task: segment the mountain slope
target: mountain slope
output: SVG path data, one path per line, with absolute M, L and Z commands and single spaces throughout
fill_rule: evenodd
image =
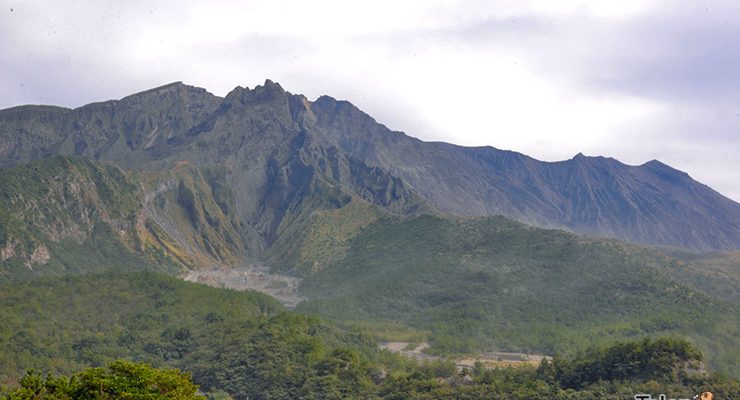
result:
M 657 253 L 611 241 L 579 237 L 559 231 L 527 227 L 501 217 L 460 218 L 422 213 L 424 203 L 404 202 L 403 192 L 380 190 L 371 195 L 346 185 L 333 185 L 325 175 L 312 171 L 304 189 L 289 191 L 291 164 L 274 178 L 263 207 L 265 216 L 280 215 L 282 222 L 259 225 L 239 219 L 236 189 L 229 185 L 228 170 L 222 166 L 197 166 L 183 161 L 164 172 L 124 172 L 116 167 L 82 158 L 54 157 L 0 170 L 0 273 L 3 281 L 52 274 L 86 273 L 104 270 L 155 269 L 178 273 L 186 269 L 228 268 L 263 261 L 275 269 L 304 277 L 303 294 L 311 300 L 301 308 L 335 317 L 402 322 L 433 332 L 432 343 L 439 352 L 497 348 L 552 352 L 607 338 L 622 338 L 640 334 L 675 333 L 692 335 L 702 346 L 711 340 L 715 347 L 705 348 L 714 364 L 732 369 L 737 360 L 717 357 L 717 351 L 733 343 L 736 309 L 680 286 L 665 275 L 682 281 L 687 269 Z M 370 187 L 385 175 L 368 174 L 369 180 L 356 187 Z M 362 198 L 377 199 L 377 205 Z
M 148 149 L 158 144 L 182 141 L 189 129 L 215 110 L 221 99 L 201 89 L 178 83 L 174 83 L 129 96 L 122 99 L 90 104 L 73 110 L 55 107 L 37 106 L 22 106 L 0 111 L 0 166 L 8 166 L 56 154 L 85 156 L 90 158 L 117 161 L 123 165 L 137 165 L 148 160 L 138 150 Z
M 140 202 L 142 195 L 140 188 L 119 169 L 86 160 L 55 157 L 23 166 L 0 170 L 0 279 L 50 274 L 62 274 L 120 268 L 124 269 L 154 267 L 155 263 L 139 252 L 141 244 L 139 230 L 141 223 Z M 173 264 L 165 262 L 161 268 L 171 268 Z
M 740 359 L 732 349 L 740 346 L 740 308 L 699 293 L 675 282 L 663 273 L 678 268 L 676 261 L 649 250 L 612 240 L 586 238 L 560 231 L 533 228 L 499 217 L 457 219 L 432 216 L 385 218 L 371 225 L 349 241 L 344 257 L 305 277 L 303 291 L 310 300 L 299 306 L 300 310 L 324 315 L 346 321 L 381 321 L 401 323 L 430 333 L 432 350 L 441 353 L 465 353 L 478 350 L 532 351 L 548 353 L 572 351 L 587 344 L 655 334 L 678 334 L 688 336 L 710 355 L 710 364 L 736 372 L 740 369 Z
M 176 82 L 119 100 L 92 104 L 72 110 L 52 107 L 26 106 L 0 111 L 0 165 L 9 166 L 54 154 L 79 155 L 113 162 L 126 169 L 166 171 L 183 159 L 197 166 L 216 164 L 225 166 L 239 206 L 239 220 L 253 222 L 264 248 L 276 240 L 277 227 L 301 216 L 284 214 L 287 204 L 301 198 L 318 180 L 347 187 L 369 202 L 388 207 L 389 195 L 409 199 L 412 192 L 419 198 L 441 211 L 470 216 L 501 215 L 536 226 L 566 229 L 579 233 L 618 238 L 641 244 L 675 246 L 703 250 L 740 249 L 740 205 L 656 160 L 640 166 L 628 166 L 610 158 L 577 156 L 570 160 L 548 164 L 518 153 L 490 148 L 468 148 L 442 143 L 423 142 L 386 128 L 349 103 L 324 96 L 313 102 L 285 91 L 277 84 L 269 81 L 253 89 L 237 87 L 223 99 L 200 89 Z M 276 199 L 287 203 L 275 206 Z
M 325 398 L 322 391 L 346 389 L 350 398 L 368 398 L 359 393 L 370 388 L 369 375 L 372 371 L 366 356 L 377 352 L 374 344 L 364 337 L 340 330 L 316 318 L 287 313 L 277 301 L 261 294 L 212 288 L 153 273 L 109 274 L 44 278 L 28 283 L 5 284 L 0 293 L 0 384 L 17 382 L 24 371 L 32 368 L 43 373 L 68 373 L 81 367 L 100 366 L 119 358 L 186 369 L 193 372 L 194 380 L 206 391 L 218 389 L 232 393 L 235 399 L 296 398 L 312 393 L 312 398 Z M 353 370 L 328 370 L 327 365 L 339 362 Z
M 570 160 L 559 162 L 542 162 L 516 152 L 504 151 L 489 147 L 464 147 L 443 143 L 424 142 L 387 129 L 349 103 L 324 96 L 313 103 L 312 109 L 330 139 L 343 150 L 389 171 L 402 179 L 433 205 L 443 211 L 469 216 L 502 215 L 532 225 L 565 229 L 579 233 L 618 238 L 641 244 L 668 245 L 698 249 L 736 249 L 740 247 L 740 205 L 692 179 L 686 174 L 657 161 L 652 161 L 640 166 L 629 166 L 611 158 L 578 156 Z
M 347 164 L 337 159 L 334 167 L 353 171 L 352 177 L 341 183 L 331 177 L 341 173 L 327 175 L 311 159 L 280 158 L 276 155 L 268 160 L 266 185 L 259 194 L 239 188 L 242 177 L 225 165 L 211 164 L 197 166 L 187 161 L 179 161 L 167 170 L 126 172 L 112 165 L 77 157 L 51 157 L 10 168 L 0 169 L 0 279 L 15 279 L 52 274 L 80 273 L 111 269 L 131 269 L 152 268 L 177 273 L 189 269 L 209 269 L 230 268 L 265 262 L 284 271 L 297 270 L 321 262 L 320 257 L 337 251 L 332 244 L 339 244 L 379 217 L 396 213 L 416 213 L 424 209 L 424 205 L 398 181 L 377 170 L 356 162 Z M 303 241 L 324 241 L 323 250 L 317 253 L 301 254 Z M 353 215 L 351 224 L 342 220 Z
M 1 160 L 12 167 L 0 170 L 1 272 L 5 279 L 106 269 L 156 268 L 175 273 L 187 269 L 216 269 L 258 264 L 305 278 L 306 309 L 343 319 L 354 313 L 374 320 L 403 321 L 433 333 L 433 344 L 440 352 L 488 348 L 525 349 L 552 352 L 599 340 L 665 332 L 689 335 L 710 354 L 712 362 L 734 372 L 739 362 L 732 352 L 721 351 L 737 347 L 737 309 L 682 286 L 667 275 L 686 281 L 685 273 L 674 274 L 672 261 L 653 252 L 610 241 L 527 227 L 502 217 L 452 217 L 439 209 L 470 215 L 500 213 L 538 224 L 629 238 L 639 242 L 722 248 L 737 244 L 736 204 L 657 161 L 635 168 L 610 159 L 582 157 L 560 163 L 543 163 L 516 153 L 423 142 L 389 130 L 349 104 L 324 97 L 312 102 L 269 81 L 255 89 L 237 88 L 223 98 L 177 83 L 117 100 L 71 110 L 43 107 L 24 107 L 0 111 Z

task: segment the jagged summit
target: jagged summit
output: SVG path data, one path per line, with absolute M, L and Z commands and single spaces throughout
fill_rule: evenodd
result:
M 9 166 L 58 154 L 81 156 L 113 162 L 126 169 L 165 170 L 185 160 L 195 166 L 226 165 L 230 184 L 241 197 L 235 206 L 246 220 L 260 220 L 254 213 L 272 210 L 277 214 L 261 222 L 256 232 L 278 232 L 284 217 L 300 218 L 287 206 L 299 204 L 325 185 L 340 186 L 373 203 L 403 209 L 418 200 L 442 212 L 468 216 L 502 215 L 528 224 L 623 239 L 638 243 L 706 249 L 740 249 L 740 205 L 657 160 L 633 167 L 611 158 L 578 154 L 569 160 L 546 163 L 516 152 L 487 147 L 467 147 L 438 142 L 425 142 L 387 128 L 349 102 L 322 95 L 312 102 L 304 96 L 287 92 L 280 84 L 269 80 L 253 88 L 237 87 L 222 99 L 201 88 L 175 82 L 109 102 L 92 104 L 74 109 L 28 106 L 0 111 L 0 166 Z

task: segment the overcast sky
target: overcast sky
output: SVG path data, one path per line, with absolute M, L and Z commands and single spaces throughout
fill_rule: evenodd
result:
M 0 108 L 29 103 L 74 106 L 123 96 L 173 81 L 183 81 L 222 96 L 237 85 L 254 87 L 268 78 L 280 83 L 287 90 L 314 99 L 323 94 L 350 101 L 387 126 L 425 140 L 440 140 L 463 145 L 485 145 L 514 150 L 548 161 L 567 159 L 579 152 L 614 157 L 632 165 L 658 159 L 684 171 L 731 198 L 740 198 L 740 1 L 561 1 L 425 0 L 199 1 L 195 0 L 61 1 L 0 0 Z

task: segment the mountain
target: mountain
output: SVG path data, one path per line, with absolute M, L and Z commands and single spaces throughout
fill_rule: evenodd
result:
M 163 172 L 126 172 L 115 166 L 80 157 L 56 156 L 0 170 L 0 278 L 13 280 L 52 274 L 86 273 L 111 269 L 126 270 L 148 268 L 177 274 L 186 270 L 229 268 L 264 262 L 284 270 L 315 269 L 320 263 L 314 260 L 328 261 L 338 249 L 332 246 L 382 216 L 395 214 L 390 207 L 375 206 L 347 188 L 331 185 L 321 179 L 309 178 L 304 188 L 286 195 L 279 181 L 271 183 L 275 187 L 259 206 L 258 221 L 240 219 L 239 208 L 244 206 L 225 176 L 225 168 L 217 165 L 196 167 L 184 161 Z M 416 210 L 414 203 L 406 204 L 400 196 L 392 204 L 402 204 Z M 409 210 L 399 205 L 398 212 Z
M 234 190 L 238 219 L 255 227 L 257 232 L 243 233 L 258 254 L 278 240 L 280 228 L 306 215 L 286 214 L 312 185 L 347 188 L 369 203 L 405 212 L 422 204 L 452 214 L 471 216 L 500 215 L 535 226 L 564 229 L 583 234 L 617 238 L 640 244 L 681 247 L 699 250 L 727 250 L 740 248 L 740 206 L 685 174 L 655 160 L 640 166 L 629 166 L 611 158 L 578 156 L 563 162 L 542 162 L 518 153 L 486 147 L 469 148 L 443 143 L 424 142 L 386 128 L 348 102 L 323 96 L 312 102 L 300 95 L 293 95 L 270 81 L 253 89 L 237 87 L 224 98 L 178 82 L 135 94 L 120 100 L 91 104 L 73 110 L 46 106 L 22 106 L 0 111 L 0 166 L 10 166 L 57 154 L 81 156 L 111 162 L 127 170 L 165 171 L 184 161 L 196 167 L 215 165 L 224 166 L 224 178 Z
M 520 154 L 488 148 L 466 148 L 440 143 L 426 143 L 387 129 L 349 103 L 323 97 L 312 102 L 269 81 L 253 89 L 237 88 L 223 98 L 178 82 L 121 99 L 70 109 L 25 105 L 0 112 L 0 283 L 53 275 L 149 269 L 182 275 L 188 271 L 264 267 L 302 279 L 301 295 L 309 299 L 297 308 L 351 324 L 361 317 L 371 324 L 418 330 L 431 341 L 430 351 L 443 354 L 492 350 L 571 352 L 609 340 L 669 333 L 688 337 L 709 355 L 709 365 L 736 374 L 740 364 L 736 355 L 738 314 L 730 283 L 718 281 L 733 273 L 729 266 L 719 274 L 703 273 L 700 266 L 682 263 L 651 250 L 610 239 L 580 236 L 552 228 L 565 228 L 598 236 L 626 237 L 635 242 L 696 248 L 735 248 L 738 243 L 738 205 L 658 161 L 634 168 L 610 159 L 579 156 L 561 163 L 543 163 Z M 536 228 L 511 219 L 545 227 Z
M 0 284 L 48 275 L 87 274 L 102 271 L 158 270 L 176 274 L 195 269 L 213 271 L 264 262 L 275 270 L 303 278 L 300 295 L 308 299 L 298 307 L 301 311 L 318 314 L 353 325 L 358 319 L 375 326 L 395 325 L 425 333 L 434 353 L 457 354 L 492 349 L 541 352 L 547 354 L 572 352 L 589 345 L 645 335 L 681 334 L 690 338 L 707 354 L 710 367 L 735 373 L 740 362 L 730 349 L 738 347 L 736 330 L 740 323 L 740 313 L 725 292 L 732 289 L 722 275 L 717 278 L 700 272 L 702 267 L 679 262 L 656 252 L 617 241 L 584 237 L 557 230 L 538 229 L 500 217 L 459 217 L 404 209 L 400 197 L 391 202 L 395 207 L 375 206 L 344 185 L 332 190 L 323 179 L 305 190 L 286 215 L 297 215 L 277 233 L 274 242 L 256 236 L 255 243 L 248 242 L 256 228 L 239 220 L 235 191 L 217 166 L 199 167 L 184 161 L 163 172 L 124 171 L 113 165 L 78 157 L 56 156 L 0 170 Z M 267 242 L 259 260 L 250 250 Z
M 297 309 L 353 324 L 366 325 L 365 321 L 375 321 L 381 326 L 397 324 L 425 332 L 431 344 L 430 352 L 441 354 L 463 354 L 485 349 L 497 349 L 554 354 L 571 352 L 586 344 L 605 344 L 613 340 L 651 335 L 678 334 L 688 337 L 708 353 L 711 366 L 737 373 L 740 369 L 740 357 L 731 350 L 739 345 L 740 308 L 681 284 L 670 276 L 675 272 L 681 274 L 687 266 L 655 251 L 617 241 L 584 237 L 561 231 L 535 228 L 500 217 L 463 218 L 424 215 L 415 217 L 391 217 L 377 221 L 348 241 L 343 257 L 304 279 L 302 292 L 309 299 Z
M 229 266 L 268 261 L 273 264 L 290 256 L 315 221 L 314 211 L 339 209 L 351 203 L 353 209 L 368 209 L 367 217 L 374 218 L 375 213 L 411 214 L 428 209 L 424 201 L 400 179 L 330 146 L 324 146 L 297 122 L 311 118 L 310 103 L 285 93 L 277 84 L 269 83 L 253 90 L 237 89 L 224 99 L 219 99 L 203 90 L 176 83 L 115 101 L 93 104 L 73 110 L 31 106 L 0 111 L 0 134 L 3 138 L 2 165 L 18 168 L 7 175 L 37 179 L 26 173 L 29 168 L 49 169 L 49 179 L 60 173 L 43 162 L 58 154 L 77 157 L 101 161 L 133 173 L 128 176 L 137 188 L 139 201 L 137 237 L 144 250 L 165 255 L 168 263 L 187 268 Z M 8 196 L 23 196 L 22 184 L 8 187 Z M 355 230 L 367 222 L 358 221 Z M 54 115 L 46 118 L 48 109 Z M 7 208 L 24 206 L 20 203 Z
M 641 244 L 677 246 L 703 250 L 710 249 L 736 249 L 740 244 L 740 205 L 692 179 L 686 174 L 654 160 L 641 166 L 629 166 L 611 158 L 578 156 L 570 160 L 559 162 L 542 162 L 518 153 L 486 147 L 469 148 L 443 143 L 428 143 L 389 130 L 347 102 L 321 97 L 314 104 L 313 110 L 340 148 L 386 170 L 401 178 L 432 205 L 441 210 L 455 214 L 472 216 L 501 215 L 536 226 L 565 229 L 578 233 L 618 238 Z
M 149 264 L 139 250 L 141 221 L 140 217 L 142 194 L 139 187 L 118 168 L 83 159 L 74 160 L 56 157 L 13 168 L 0 169 L 0 266 L 0 280 L 40 275 L 88 272 L 112 268 L 140 268 Z

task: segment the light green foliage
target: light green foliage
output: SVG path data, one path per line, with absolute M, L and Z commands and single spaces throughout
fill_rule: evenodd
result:
M 50 375 L 45 379 L 33 371 L 29 372 L 20 382 L 21 387 L 7 395 L 7 400 L 112 400 L 116 399 L 139 400 L 206 400 L 203 396 L 196 395 L 198 386 L 192 383 L 189 374 L 173 369 L 156 369 L 144 364 L 133 363 L 119 360 L 111 363 L 105 368 L 90 368 L 69 377 L 54 377 Z
M 284 256 L 286 263 L 294 265 L 293 272 L 302 275 L 309 275 L 321 270 L 326 266 L 345 257 L 348 241 L 365 227 L 386 214 L 379 208 L 371 205 L 355 197 L 338 209 L 320 210 L 313 213 L 304 236 L 300 241 L 300 246 L 293 251 L 297 254 L 288 254 Z
M 659 250 L 678 260 L 665 269 L 665 273 L 674 279 L 706 294 L 734 304 L 740 306 L 740 256 L 740 252 L 698 252 L 680 249 L 670 248 Z

